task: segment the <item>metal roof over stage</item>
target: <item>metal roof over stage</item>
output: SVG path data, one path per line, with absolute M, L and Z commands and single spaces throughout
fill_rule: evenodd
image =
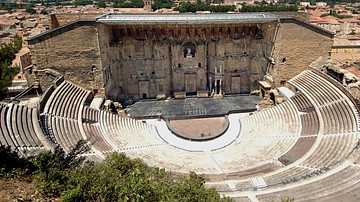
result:
M 232 13 L 212 14 L 208 14 L 178 13 L 173 14 L 107 14 L 97 17 L 95 21 L 106 24 L 113 24 L 136 25 L 159 24 L 219 24 L 242 23 L 262 23 L 279 20 L 280 17 L 272 14 L 266 13 Z

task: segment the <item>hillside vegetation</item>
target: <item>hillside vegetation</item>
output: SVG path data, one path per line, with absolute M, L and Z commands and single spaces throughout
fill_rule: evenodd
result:
M 38 155 L 28 158 L 22 158 L 16 153 L 7 148 L 0 146 L 0 184 L 1 188 L 0 195 L 6 197 L 3 188 L 8 187 L 15 189 L 11 194 L 14 195 L 12 199 L 18 197 L 28 201 L 33 197 L 44 200 L 59 199 L 63 201 L 155 201 L 230 201 L 230 198 L 223 198 L 213 189 L 207 189 L 204 185 L 205 181 L 203 176 L 198 175 L 192 172 L 188 176 L 174 177 L 163 169 L 150 167 L 139 159 L 131 159 L 122 153 L 114 153 L 106 157 L 104 161 L 100 163 L 91 162 L 80 156 L 90 150 L 86 143 L 81 140 L 69 154 L 65 154 L 61 148 L 57 147 L 53 153 L 49 151 L 40 153 Z M 26 188 L 21 188 L 22 185 L 29 187 L 36 186 L 33 190 L 26 190 Z

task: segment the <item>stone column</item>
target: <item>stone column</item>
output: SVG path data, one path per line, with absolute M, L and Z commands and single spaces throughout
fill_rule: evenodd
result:
M 220 79 L 219 86 L 219 94 L 222 94 L 222 79 Z
M 209 80 L 209 90 L 211 94 L 212 91 L 212 79 L 210 75 Z
M 214 87 L 215 91 L 215 95 L 217 92 L 217 80 L 215 80 L 215 89 Z

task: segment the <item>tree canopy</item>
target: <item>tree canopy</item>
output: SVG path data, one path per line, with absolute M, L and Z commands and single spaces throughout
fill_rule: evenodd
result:
M 123 153 L 113 153 L 100 163 L 95 163 L 87 160 L 81 156 L 89 151 L 89 147 L 85 141 L 80 141 L 68 155 L 59 147 L 55 148 L 54 152 L 46 151 L 27 159 L 17 156 L 17 153 L 11 152 L 9 148 L 0 147 L 0 153 L 2 157 L 0 160 L 0 170 L 2 174 L 0 177 L 9 176 L 13 176 L 6 173 L 20 173 L 20 175 L 29 177 L 35 181 L 37 191 L 39 192 L 44 199 L 59 199 L 63 201 L 134 201 L 187 201 L 191 202 L 196 201 L 232 201 L 232 199 L 220 196 L 214 188 L 209 189 L 204 186 L 205 180 L 203 176 L 196 174 L 192 172 L 185 176 L 175 177 L 163 169 L 151 167 L 147 165 L 140 159 L 130 159 Z
M 241 12 L 275 12 L 294 11 L 298 11 L 298 9 L 296 5 L 277 4 L 271 4 L 273 3 L 268 4 L 264 2 L 261 3 L 252 5 L 242 5 Z
M 140 8 L 144 7 L 144 3 L 143 0 L 132 0 L 128 1 L 122 0 L 113 0 L 114 4 L 113 5 L 114 8 Z
M 155 0 L 153 4 L 152 3 L 152 8 L 154 11 L 162 8 L 166 8 L 168 9 L 172 8 L 172 7 L 174 3 L 172 0 Z
M 190 3 L 184 3 L 179 6 L 179 7 L 173 9 L 176 11 L 178 11 L 182 13 L 185 12 L 193 12 L 202 11 L 219 12 L 224 12 L 235 11 L 236 7 L 235 6 L 215 5 L 211 5 L 207 3 L 198 3 L 194 4 Z
M 13 78 L 18 72 L 20 68 L 12 67 L 8 67 L 10 66 L 13 59 L 15 59 L 15 54 L 21 49 L 22 45 L 22 40 L 20 36 L 16 35 L 9 43 L 1 43 L 0 46 L 0 100 L 4 99 L 7 94 L 7 87 L 10 86 Z

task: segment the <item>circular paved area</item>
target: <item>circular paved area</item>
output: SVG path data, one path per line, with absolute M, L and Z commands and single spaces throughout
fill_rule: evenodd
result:
M 226 126 L 226 118 L 224 117 L 214 117 L 210 118 L 191 119 L 177 120 L 170 120 L 169 123 L 173 130 L 174 128 L 178 134 L 186 137 L 193 138 L 201 138 L 203 137 L 204 139 L 214 137 L 220 134 L 223 130 L 224 126 Z
M 247 114 L 231 114 L 228 116 L 229 122 L 229 127 L 227 131 L 222 135 L 218 138 L 206 141 L 197 142 L 186 140 L 175 135 L 169 130 L 165 121 L 159 121 L 154 119 L 150 120 L 146 120 L 146 122 L 156 126 L 159 136 L 166 142 L 176 147 L 184 150 L 193 151 L 210 151 L 219 149 L 225 147 L 233 142 L 237 139 L 239 135 L 241 130 L 239 118 Z

